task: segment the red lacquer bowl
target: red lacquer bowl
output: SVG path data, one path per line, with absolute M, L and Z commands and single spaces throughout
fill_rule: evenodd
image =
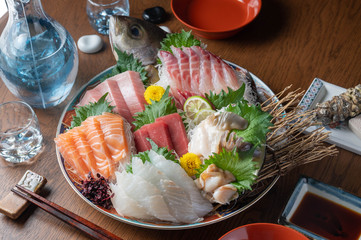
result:
M 201 37 L 209 39 L 221 39 L 230 37 L 236 34 L 245 26 L 255 19 L 261 8 L 261 0 L 182 0 L 172 0 L 171 5 L 172 11 L 176 18 L 186 26 L 191 29 L 193 33 Z
M 268 223 L 253 223 L 255 224 L 250 224 L 238 227 L 230 231 L 221 237 L 219 240 L 310 240 L 302 234 L 293 229 L 280 225 Z

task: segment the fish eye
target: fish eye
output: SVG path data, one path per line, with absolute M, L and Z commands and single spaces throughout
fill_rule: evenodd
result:
M 141 38 L 142 34 L 140 27 L 138 25 L 134 25 L 130 27 L 130 33 L 133 38 Z

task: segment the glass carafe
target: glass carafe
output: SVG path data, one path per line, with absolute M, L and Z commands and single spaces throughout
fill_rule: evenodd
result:
M 23 100 L 35 108 L 46 108 L 58 105 L 68 96 L 74 83 L 78 69 L 78 55 L 76 46 L 72 38 L 66 29 L 44 12 L 40 0 L 6 0 L 9 12 L 9 16 L 7 24 L 0 37 L 0 76 L 7 87 L 15 96 Z

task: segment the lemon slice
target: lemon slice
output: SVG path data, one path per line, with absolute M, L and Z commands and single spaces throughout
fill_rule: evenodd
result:
M 191 96 L 193 97 L 189 97 L 184 104 L 183 108 L 186 116 L 187 117 L 193 120 L 195 119 L 196 115 L 200 110 L 207 109 L 212 110 L 212 107 L 208 100 L 200 96 Z
M 194 119 L 194 123 L 197 125 L 202 121 L 208 117 L 210 115 L 215 114 L 213 113 L 217 112 L 212 109 L 203 109 L 201 110 L 196 114 Z

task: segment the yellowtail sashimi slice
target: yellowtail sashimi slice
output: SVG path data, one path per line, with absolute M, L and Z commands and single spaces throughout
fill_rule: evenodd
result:
M 189 195 L 191 199 L 193 209 L 199 217 L 203 217 L 213 209 L 212 205 L 209 201 L 202 197 L 199 191 L 191 177 L 189 177 L 182 167 L 178 164 L 169 160 L 162 156 L 151 150 L 149 154 L 152 164 L 165 174 L 169 179 L 173 181 L 179 186 L 185 190 Z
M 146 210 L 146 213 L 160 220 L 165 221 L 176 222 L 176 220 L 169 212 L 168 207 L 165 202 L 163 197 L 158 189 L 152 184 L 146 181 L 140 177 L 136 175 L 128 173 L 124 171 L 117 175 L 117 183 L 124 191 L 129 197 L 133 199 Z
M 177 220 L 177 222 L 190 223 L 201 221 L 202 219 L 193 211 L 192 204 L 190 197 L 187 192 L 180 187 L 172 181 L 164 174 L 149 162 L 143 163 L 141 159 L 134 157 L 132 160 L 132 166 L 133 174 L 140 176 L 141 178 L 157 187 L 161 192 L 172 216 L 174 216 Z

